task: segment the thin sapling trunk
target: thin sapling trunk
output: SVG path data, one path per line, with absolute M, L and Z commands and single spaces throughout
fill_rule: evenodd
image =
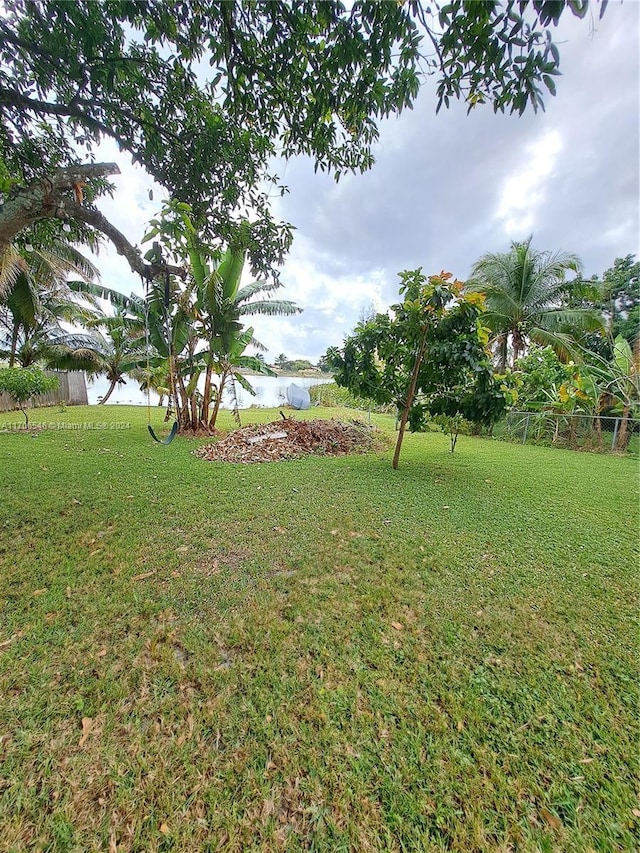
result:
M 394 470 L 397 470 L 401 448 L 410 410 L 415 398 L 418 378 L 426 343 L 426 338 L 427 330 L 425 326 L 413 369 L 410 384 L 401 418 L 398 437 L 394 454 L 392 466 Z

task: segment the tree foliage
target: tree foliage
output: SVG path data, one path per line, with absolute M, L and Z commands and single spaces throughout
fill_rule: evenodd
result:
M 585 283 L 590 287 L 590 291 L 580 294 L 575 304 L 584 307 L 600 311 L 603 317 L 606 335 L 588 334 L 582 337 L 581 343 L 583 347 L 607 359 L 613 358 L 614 341 L 621 334 L 632 348 L 640 336 L 640 261 L 636 261 L 635 255 L 629 254 L 624 257 L 615 259 L 613 265 L 605 271 L 600 280 L 595 275 Z
M 13 367 L 0 369 L 0 392 L 6 392 L 19 406 L 25 416 L 27 428 L 29 424 L 28 414 L 24 405 L 33 397 L 56 389 L 60 383 L 57 377 L 48 375 L 36 367 L 23 368 Z
M 26 367 L 39 362 L 60 369 L 93 370 L 98 364 L 100 343 L 96 336 L 79 331 L 78 326 L 87 325 L 95 316 L 96 305 L 90 292 L 80 300 L 74 291 L 99 275 L 97 269 L 77 248 L 53 233 L 36 229 L 30 238 L 33 244 L 23 240 L 9 247 L 0 257 L 0 357 L 7 359 L 11 368 L 16 362 Z
M 601 396 L 601 405 L 609 407 L 614 413 L 621 416 L 620 426 L 616 441 L 616 449 L 621 450 L 626 449 L 630 436 L 630 419 L 640 417 L 640 339 L 636 339 L 634 349 L 622 335 L 618 335 L 613 343 L 612 358 L 608 361 L 594 355 L 590 368 L 592 373 L 599 385 Z
M 435 2 L 426 10 L 420 2 L 319 2 L 280 0 L 233 3 L 167 3 L 156 0 L 98 3 L 88 0 L 13 0 L 0 20 L 0 192 L 44 176 L 91 153 L 102 139 L 112 139 L 178 200 L 190 203 L 200 224 L 221 241 L 232 240 L 235 215 L 251 208 L 256 214 L 249 254 L 254 269 L 264 269 L 282 260 L 291 239 L 290 229 L 272 220 L 265 181 L 284 193 L 278 177 L 269 170 L 273 155 L 308 154 L 319 168 L 340 172 L 370 168 L 380 119 L 412 105 L 425 75 L 438 75 L 438 107 L 463 97 L 471 108 L 486 101 L 496 110 L 522 111 L 543 105 L 543 89 L 554 94 L 560 55 L 549 30 L 567 9 L 582 17 L 588 4 L 582 0 L 563 3 L 547 0 L 491 2 Z M 85 189 L 89 202 L 108 185 L 98 177 Z
M 630 436 L 630 422 L 640 415 L 640 343 L 633 349 L 621 334 L 612 343 L 611 357 L 605 357 L 594 351 L 585 351 L 585 360 L 580 363 L 562 363 L 550 346 L 543 348 L 533 346 L 525 357 L 518 359 L 515 372 L 508 371 L 501 379 L 513 402 L 519 410 L 529 412 L 550 412 L 556 415 L 593 415 L 600 444 L 602 444 L 602 415 L 619 417 L 615 445 L 618 450 L 626 449 Z M 575 440 L 575 422 L 569 417 L 568 424 L 570 444 Z M 557 437 L 559 420 L 554 420 L 554 432 Z
M 632 346 L 640 332 L 640 261 L 636 261 L 635 255 L 629 254 L 623 258 L 616 258 L 612 267 L 605 271 L 603 275 L 603 300 L 602 309 L 607 321 L 607 327 L 615 339 L 621 333 Z
M 500 372 L 504 373 L 511 350 L 513 365 L 532 341 L 542 346 L 550 345 L 562 357 L 569 359 L 577 350 L 575 339 L 577 333 L 602 329 L 601 315 L 596 309 L 576 305 L 576 296 L 592 295 L 597 289 L 579 279 L 567 279 L 567 272 L 581 273 L 581 262 L 577 256 L 568 252 L 553 252 L 534 250 L 531 236 L 524 242 L 513 242 L 508 253 L 486 253 L 474 265 L 467 290 L 485 293 L 487 306 L 485 321 L 492 333 L 492 342 L 496 348 Z
M 292 373 L 315 370 L 316 369 L 312 363 L 307 359 L 302 358 L 290 359 L 286 358 L 277 362 L 277 365 L 281 371 Z
M 481 322 L 483 299 L 476 293 L 463 294 L 462 282 L 452 281 L 449 273 L 426 277 L 420 269 L 400 273 L 402 302 L 391 306 L 390 314 L 379 314 L 372 320 L 357 325 L 354 333 L 345 340 L 343 347 L 330 350 L 329 355 L 337 384 L 347 388 L 356 396 L 373 399 L 378 405 L 393 404 L 401 417 L 399 436 L 393 466 L 397 467 L 405 426 L 415 431 L 424 428 L 428 415 L 462 416 L 471 421 L 490 423 L 504 411 L 504 398 L 494 377 L 485 347 L 487 336 Z
M 546 405 L 560 386 L 570 378 L 574 366 L 561 362 L 551 346 L 543 347 L 532 345 L 527 355 L 518 359 L 515 365 L 515 373 L 504 378 L 509 382 L 513 379 L 518 381 L 513 383 L 517 388 L 516 398 L 519 410 L 531 411 L 541 408 Z
M 97 330 L 98 348 L 95 368 L 89 372 L 104 376 L 110 382 L 107 391 L 101 399 L 100 404 L 106 404 L 117 386 L 126 385 L 126 376 L 136 377 L 145 366 L 146 356 L 144 345 L 144 321 L 140 311 L 136 312 L 137 316 L 133 316 L 121 307 L 116 307 L 115 315 L 106 317 L 102 313 L 89 323 L 90 327 Z
M 251 394 L 256 393 L 240 371 L 244 369 L 267 375 L 274 375 L 263 360 L 247 353 L 249 347 L 265 350 L 253 335 L 253 328 L 245 328 L 243 318 L 257 314 L 274 316 L 296 314 L 301 310 L 290 301 L 272 298 L 280 283 L 258 281 L 242 285 L 241 280 L 246 257 L 249 226 L 245 222 L 237 229 L 234 241 L 222 251 L 219 247 L 210 245 L 194 224 L 190 205 L 172 200 L 164 205 L 161 216 L 153 220 L 144 240 L 153 243 L 145 258 L 160 268 L 166 256 L 180 263 L 185 272 L 184 279 L 166 273 L 149 282 L 146 300 L 135 296 L 115 298 L 131 321 L 142 316 L 148 337 L 146 344 L 150 372 L 167 370 L 167 384 L 161 389 L 170 396 L 170 404 L 182 430 L 210 430 L 214 428 L 225 387 L 230 387 L 234 398 L 236 382 Z M 103 295 L 112 298 L 104 288 Z

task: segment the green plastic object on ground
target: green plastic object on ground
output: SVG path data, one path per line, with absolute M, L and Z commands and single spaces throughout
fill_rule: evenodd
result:
M 175 437 L 177 433 L 178 429 L 178 424 L 176 420 L 172 427 L 171 431 L 167 437 L 163 439 L 158 438 L 154 432 L 151 424 L 148 424 L 148 430 L 153 440 L 159 443 L 166 445 L 170 444 Z

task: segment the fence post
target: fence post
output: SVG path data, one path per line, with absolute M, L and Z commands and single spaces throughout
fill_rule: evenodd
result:
M 620 418 L 616 418 L 611 448 L 612 452 L 615 448 L 615 447 L 618 431 L 620 422 Z
M 523 444 L 526 444 L 530 418 L 530 414 L 528 413 L 527 415 L 523 439 Z

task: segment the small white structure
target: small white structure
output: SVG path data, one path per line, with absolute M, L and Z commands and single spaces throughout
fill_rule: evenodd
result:
M 311 404 L 309 390 L 305 388 L 292 383 L 287 388 L 286 396 L 288 403 L 294 408 L 298 410 L 304 410 L 309 409 Z

